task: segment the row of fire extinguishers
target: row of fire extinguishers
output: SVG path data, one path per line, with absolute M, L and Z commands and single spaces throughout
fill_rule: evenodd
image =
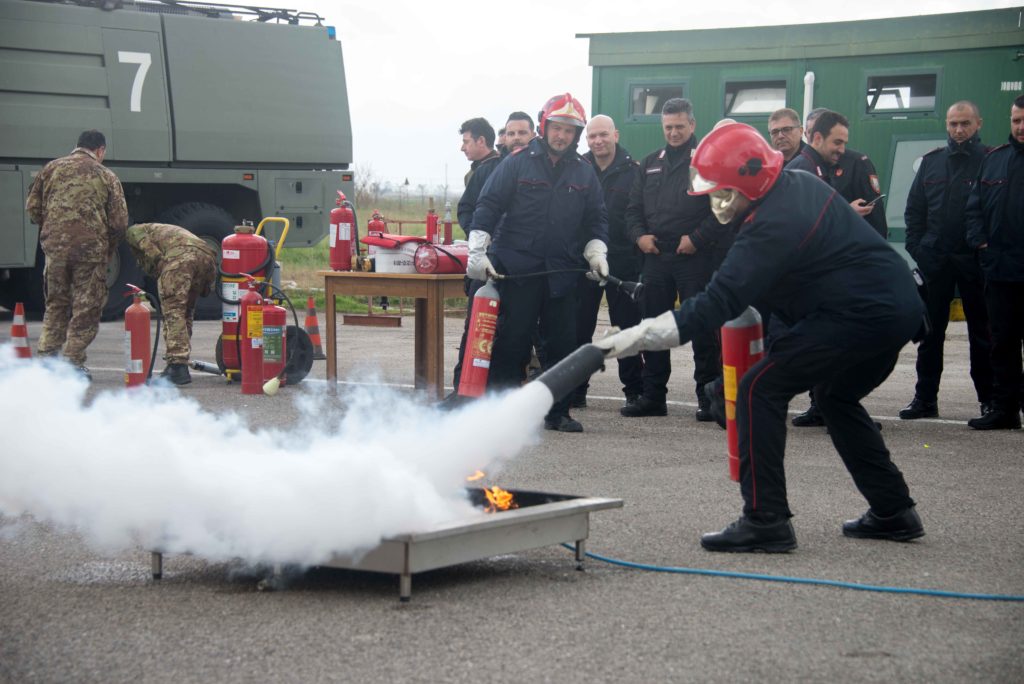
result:
M 405 245 L 415 245 L 415 252 L 412 257 L 415 272 L 427 274 L 451 274 L 464 273 L 468 259 L 468 244 L 453 241 L 453 225 L 450 202 L 445 202 L 445 212 L 442 219 L 431 206 L 427 214 L 425 224 L 425 236 L 402 235 L 389 233 L 386 221 L 378 209 L 374 211 L 366 226 L 367 236 L 359 237 L 355 208 L 339 190 L 336 206 L 330 213 L 329 254 L 329 266 L 333 271 L 374 270 L 373 256 L 376 250 L 389 250 L 400 249 Z M 359 242 L 367 244 L 369 249 L 369 257 L 360 256 Z
M 231 380 L 240 374 L 242 394 L 272 394 L 289 380 L 294 383 L 300 382 L 312 367 L 313 348 L 307 332 L 300 327 L 293 307 L 294 326 L 287 326 L 287 310 L 261 293 L 274 289 L 287 301 L 287 296 L 272 284 L 276 262 L 272 244 L 259 233 L 264 223 L 273 220 L 285 222 L 281 243 L 288 232 L 287 219 L 268 217 L 255 230 L 250 223 L 244 223 L 223 240 L 218 289 L 222 303 L 222 332 L 216 344 L 217 365 L 195 360 L 191 365 L 197 370 L 225 375 Z M 133 300 L 125 314 L 125 382 L 128 387 L 144 384 L 150 376 L 156 350 L 155 344 L 150 355 L 150 313 L 145 292 L 129 283 Z M 160 331 L 158 318 L 157 338 Z M 289 350 L 289 338 L 293 346 Z

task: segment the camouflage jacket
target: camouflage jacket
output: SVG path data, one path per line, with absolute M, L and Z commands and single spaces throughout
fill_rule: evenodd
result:
M 52 259 L 106 263 L 124 236 L 128 221 L 128 213 L 122 188 L 117 176 L 98 161 L 93 153 L 82 148 L 76 148 L 70 155 L 53 160 L 40 171 L 32 184 L 26 204 L 26 210 L 32 222 L 40 226 L 40 243 L 45 254 Z
M 156 223 L 144 223 L 131 226 L 127 231 L 126 239 L 139 265 L 146 274 L 158 279 L 165 268 L 172 266 L 179 261 L 184 261 L 198 252 L 204 254 L 216 263 L 216 251 L 201 239 L 186 229 L 175 225 Z

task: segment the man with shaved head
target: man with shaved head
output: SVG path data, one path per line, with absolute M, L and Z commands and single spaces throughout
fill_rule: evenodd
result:
M 612 275 L 626 281 L 638 281 L 640 268 L 639 252 L 627 233 L 625 213 L 638 165 L 627 150 L 618 144 L 619 134 L 612 119 L 605 115 L 596 115 L 588 122 L 585 131 L 589 152 L 582 156 L 592 165 L 600 182 L 608 215 L 609 237 L 609 269 Z M 591 279 L 581 278 L 577 291 L 577 346 L 592 342 L 602 295 L 607 297 L 611 325 L 624 329 L 638 324 L 641 319 L 639 307 L 627 294 L 613 287 L 603 288 Z M 642 379 L 643 361 L 641 355 L 618 359 L 618 373 L 627 405 L 635 403 L 643 391 Z M 572 401 L 572 407 L 585 408 L 589 381 L 576 388 Z
M 932 329 L 919 346 L 916 365 L 917 379 L 913 400 L 898 413 L 902 420 L 938 417 L 937 397 L 943 366 L 943 347 L 954 290 L 959 289 L 968 328 L 970 371 L 983 417 L 991 408 L 993 377 L 990 356 L 991 344 L 985 303 L 982 273 L 973 249 L 967 245 L 965 229 L 965 207 L 988 149 L 979 139 L 982 120 L 976 105 L 968 101 L 959 101 L 950 106 L 946 115 L 947 145 L 923 155 L 909 194 L 905 210 L 906 249 L 916 261 L 927 286 L 926 303 Z

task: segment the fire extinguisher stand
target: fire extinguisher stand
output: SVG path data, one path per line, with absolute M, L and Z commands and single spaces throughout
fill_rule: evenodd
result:
M 731 479 L 738 482 L 740 478 L 738 437 L 736 419 L 736 402 L 738 394 L 738 385 L 747 371 L 764 357 L 764 347 L 761 315 L 752 307 L 748 307 L 740 316 L 724 324 L 721 329 L 721 341 L 725 403 L 729 471 Z

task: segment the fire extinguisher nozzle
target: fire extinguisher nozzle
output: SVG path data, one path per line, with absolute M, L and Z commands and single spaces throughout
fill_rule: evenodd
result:
M 580 347 L 537 378 L 537 380 L 547 386 L 556 402 L 587 380 L 594 373 L 603 368 L 604 364 L 604 351 L 593 344 L 588 344 Z
M 274 396 L 280 388 L 280 376 L 276 376 L 263 384 L 263 392 L 268 396 Z

